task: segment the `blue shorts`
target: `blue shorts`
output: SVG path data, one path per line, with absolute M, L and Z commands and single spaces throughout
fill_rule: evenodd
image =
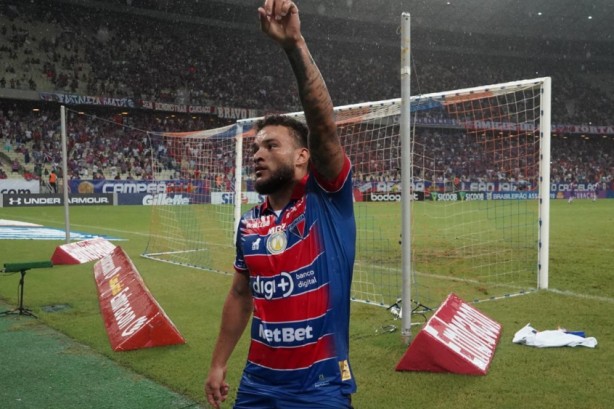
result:
M 305 392 L 298 391 L 280 387 L 272 387 L 268 385 L 255 382 L 248 377 L 243 375 L 237 394 L 234 409 L 348 409 L 352 409 L 351 400 L 351 395 L 345 395 L 337 388 L 327 388 L 312 390 Z

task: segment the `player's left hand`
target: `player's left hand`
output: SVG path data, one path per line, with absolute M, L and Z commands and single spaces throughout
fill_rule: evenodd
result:
M 205 395 L 209 404 L 216 409 L 220 409 L 220 404 L 226 400 L 229 390 L 229 386 L 224 379 L 225 377 L 225 370 L 212 370 L 210 372 L 208 377 L 205 382 Z

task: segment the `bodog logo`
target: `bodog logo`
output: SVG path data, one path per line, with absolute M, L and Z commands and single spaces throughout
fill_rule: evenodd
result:
M 372 193 L 374 192 L 370 193 L 369 200 L 373 202 L 386 202 L 401 201 L 401 193 Z

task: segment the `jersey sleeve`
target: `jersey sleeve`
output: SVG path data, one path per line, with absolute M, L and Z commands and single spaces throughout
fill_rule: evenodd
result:
M 245 216 L 242 216 L 238 225 L 236 233 L 236 243 L 235 241 L 236 252 L 234 264 L 233 266 L 236 272 L 242 273 L 247 271 L 248 269 L 245 261 L 242 243 L 243 241 L 243 226 L 245 226 Z
M 329 181 L 325 179 L 313 166 L 311 168 L 312 172 L 316 179 L 318 183 L 326 192 L 333 193 L 339 191 L 343 187 L 347 180 L 349 176 L 351 167 L 351 163 L 347 155 L 344 154 L 344 163 L 342 169 L 340 173 L 335 180 Z

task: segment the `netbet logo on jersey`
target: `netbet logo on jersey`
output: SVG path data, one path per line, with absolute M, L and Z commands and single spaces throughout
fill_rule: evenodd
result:
M 259 326 L 259 337 L 271 344 L 291 344 L 297 342 L 303 342 L 314 338 L 312 326 L 308 325 L 304 327 L 279 327 L 270 329 L 266 328 L 262 323 Z

